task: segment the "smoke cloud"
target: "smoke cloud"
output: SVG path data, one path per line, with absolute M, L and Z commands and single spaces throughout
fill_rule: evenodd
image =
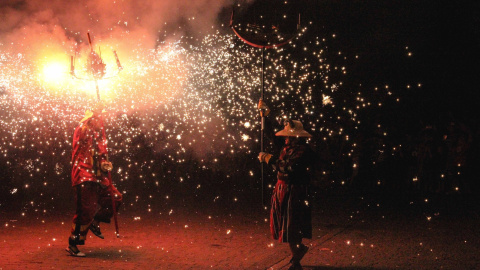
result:
M 158 1 L 154 0 L 140 1 L 114 0 L 89 0 L 85 1 L 69 0 L 53 0 L 49 1 L 31 0 L 4 0 L 0 5 L 0 16 L 2 20 L 0 27 L 0 41 L 4 44 L 14 43 L 23 47 L 35 44 L 45 40 L 59 40 L 68 45 L 69 41 L 74 43 L 84 40 L 86 31 L 90 32 L 98 39 L 118 38 L 128 36 L 124 42 L 141 42 L 143 46 L 149 46 L 153 48 L 166 27 L 175 27 L 180 23 L 196 29 L 200 32 L 207 32 L 215 22 L 219 12 L 232 2 L 227 0 L 166 0 Z
M 46 115 L 62 119 L 58 130 L 66 129 L 83 117 L 84 112 L 96 99 L 94 82 L 87 80 L 75 80 L 69 74 L 70 56 L 75 56 L 75 73 L 82 78 L 82 66 L 86 66 L 84 61 L 89 51 L 87 32 L 92 36 L 95 51 L 101 50 L 101 55 L 107 66 L 107 75 L 117 69 L 112 51 L 116 51 L 124 68 L 119 75 L 98 82 L 102 100 L 106 101 L 111 116 L 110 125 L 121 129 L 122 125 L 117 125 L 125 119 L 138 121 L 138 132 L 149 134 L 153 131 L 152 140 L 157 140 L 157 133 L 163 136 L 162 147 L 175 148 L 178 143 L 180 150 L 196 137 L 197 154 L 226 148 L 225 143 L 219 144 L 227 137 L 224 121 L 212 98 L 204 93 L 217 88 L 205 79 L 205 73 L 211 77 L 230 63 L 229 54 L 222 51 L 216 56 L 216 51 L 195 48 L 189 53 L 175 43 L 184 35 L 200 39 L 216 32 L 219 24 L 229 23 L 218 19 L 222 11 L 233 4 L 233 0 L 151 0 L 141 1 L 119 0 L 89 0 L 85 1 L 71 0 L 2 0 L 0 4 L 0 86 L 3 92 L 9 93 L 9 101 L 15 108 L 9 111 L 21 111 L 24 115 L 17 118 L 36 119 L 37 115 Z M 226 39 L 220 46 L 214 42 L 219 38 L 210 38 L 208 47 L 227 46 Z M 173 126 L 164 130 L 158 126 L 169 123 Z M 215 139 L 215 147 L 209 147 Z M 133 133 L 127 130 L 127 137 Z M 201 131 L 192 133 L 195 128 Z M 132 123 L 126 123 L 130 129 Z M 203 78 L 200 83 L 196 78 Z M 198 70 L 194 75 L 189 73 Z

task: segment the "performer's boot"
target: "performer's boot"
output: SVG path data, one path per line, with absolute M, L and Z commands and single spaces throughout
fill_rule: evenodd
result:
M 99 224 L 99 222 L 95 220 L 90 224 L 89 228 L 90 232 L 91 230 L 93 234 L 102 239 L 104 239 L 104 237 L 102 233 L 101 232 Z
M 303 268 L 299 262 L 300 261 L 295 261 L 295 262 L 291 260 L 291 262 L 290 260 L 291 266 L 287 269 L 290 270 L 303 270 Z
M 79 236 L 75 236 L 73 235 L 69 237 L 69 245 L 66 249 L 67 252 L 71 255 L 77 257 L 85 257 L 86 255 L 86 254 L 80 251 L 77 247 L 78 243 L 79 245 L 84 244 L 84 241 L 80 240 L 79 241 Z
M 309 247 L 302 244 L 303 243 L 298 244 L 294 244 L 290 243 L 290 248 L 292 253 L 292 257 L 290 261 L 291 265 L 288 270 L 302 270 L 303 268 L 300 263 L 301 260 L 307 252 L 309 248 Z
M 300 261 L 308 251 L 309 249 L 309 247 L 301 243 L 299 246 L 299 248 L 297 250 L 297 255 L 296 253 L 298 260 L 299 261 Z

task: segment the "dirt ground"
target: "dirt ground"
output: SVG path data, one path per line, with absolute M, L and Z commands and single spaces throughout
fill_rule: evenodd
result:
M 70 213 L 60 211 L 48 214 L 27 215 L 23 216 L 19 213 L 4 213 L 0 218 L 2 226 L 0 230 L 0 269 L 224 269 L 287 269 L 290 258 L 287 245 L 272 241 L 268 233 L 267 211 L 259 207 L 238 207 L 230 211 L 173 209 L 142 211 L 125 209 L 119 215 L 121 238 L 114 237 L 114 224 L 103 224 L 102 229 L 105 236 L 104 241 L 90 233 L 85 246 L 79 247 L 88 257 L 78 258 L 69 256 L 65 250 L 71 222 Z M 409 200 L 394 205 L 378 200 L 368 200 L 361 197 L 350 198 L 332 197 L 320 199 L 314 209 L 314 228 L 313 239 L 304 241 L 311 247 L 302 262 L 305 269 L 480 269 L 480 229 L 478 212 L 464 209 L 463 204 L 458 206 L 461 210 L 443 205 L 430 206 L 428 200 Z

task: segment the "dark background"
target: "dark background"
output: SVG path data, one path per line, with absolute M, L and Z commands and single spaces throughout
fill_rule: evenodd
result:
M 345 51 L 358 53 L 360 58 L 356 69 L 350 72 L 351 76 L 361 79 L 365 83 L 391 83 L 400 86 L 405 83 L 418 82 L 423 84 L 422 89 L 407 97 L 403 102 L 402 112 L 411 119 L 418 117 L 434 120 L 444 113 L 451 111 L 456 117 L 476 118 L 478 114 L 475 110 L 479 95 L 476 83 L 479 70 L 478 64 L 480 43 L 479 4 L 474 1 L 307 1 L 308 9 L 305 13 L 306 20 L 314 19 L 324 26 L 325 32 L 331 31 L 338 34 L 338 47 Z M 413 53 L 412 57 L 404 57 L 409 50 Z

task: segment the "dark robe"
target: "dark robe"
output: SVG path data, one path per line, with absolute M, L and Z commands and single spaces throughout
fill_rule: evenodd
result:
M 277 182 L 274 189 L 271 200 L 270 227 L 273 239 L 277 239 L 281 242 L 296 243 L 300 242 L 302 238 L 306 238 L 311 239 L 312 235 L 311 214 L 311 206 L 308 201 L 307 192 L 310 178 L 309 174 L 315 159 L 313 151 L 305 144 L 300 143 L 292 146 L 286 146 L 282 149 L 279 157 L 273 156 L 269 162 L 277 173 Z

